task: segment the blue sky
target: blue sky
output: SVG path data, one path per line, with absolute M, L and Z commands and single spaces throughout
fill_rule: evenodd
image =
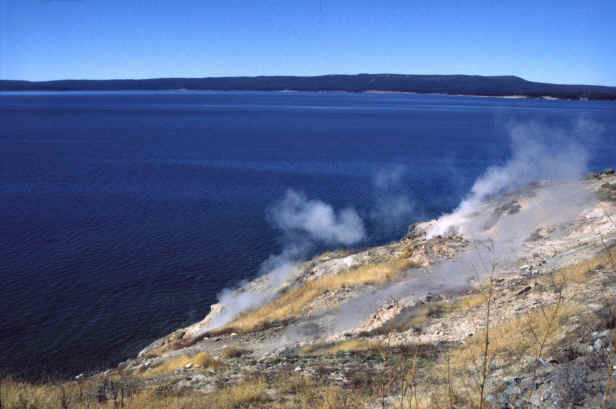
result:
M 236 75 L 317 75 L 331 73 L 386 73 L 516 75 L 535 81 L 616 85 L 616 0 L 594 1 L 418 1 L 274 0 L 244 1 L 182 0 L 169 1 L 143 0 L 0 0 L 0 79 L 46 80 L 68 78 L 105 79 L 110 78 L 189 77 Z

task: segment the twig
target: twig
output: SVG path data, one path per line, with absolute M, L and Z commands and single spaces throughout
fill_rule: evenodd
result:
M 479 408 L 483 409 L 485 400 L 484 399 L 488 377 L 489 367 L 488 363 L 489 361 L 489 346 L 490 342 L 489 335 L 490 313 L 493 290 L 494 274 L 496 266 L 494 256 L 494 248 L 492 242 L 487 246 L 490 253 L 490 271 L 489 269 L 490 276 L 486 309 L 485 328 L 484 349 L 482 359 L 482 375 L 480 389 L 480 397 Z
M 448 387 L 449 407 L 454 409 L 455 405 L 455 399 L 452 386 L 451 378 L 450 361 L 450 356 L 448 352 L 447 357 L 447 367 Z
M 606 409 L 611 385 L 611 380 L 614 370 L 614 365 L 616 362 L 616 328 L 613 331 L 613 344 L 611 357 L 609 362 L 608 373 L 608 377 L 606 387 L 603 398 L 601 409 Z
M 487 303 L 485 323 L 485 330 L 484 349 L 482 359 L 482 376 L 480 388 L 480 397 L 479 408 L 483 409 L 484 405 L 484 398 L 486 385 L 488 377 L 488 365 L 489 343 L 490 345 L 489 336 L 490 310 L 491 305 L 492 293 L 493 290 L 492 285 L 492 277 L 491 277 L 489 286 Z

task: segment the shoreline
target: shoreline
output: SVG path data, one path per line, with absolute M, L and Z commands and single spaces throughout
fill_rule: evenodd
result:
M 548 95 L 535 96 L 529 95 L 494 95 L 472 94 L 427 93 L 407 91 L 370 90 L 362 91 L 330 90 L 295 90 L 291 89 L 285 90 L 240 90 L 242 89 L 233 90 L 197 89 L 179 88 L 175 89 L 128 89 L 106 90 L 92 90 L 88 89 L 78 90 L 0 90 L 0 96 L 5 95 L 66 94 L 91 93 L 156 93 L 179 92 L 210 93 L 232 93 L 236 92 L 241 93 L 307 93 L 330 94 L 402 95 L 417 95 L 436 96 L 459 97 L 486 98 L 494 98 L 514 100 L 535 100 L 558 101 L 580 101 L 584 102 L 595 101 L 616 101 L 616 99 L 578 98 L 565 98 Z

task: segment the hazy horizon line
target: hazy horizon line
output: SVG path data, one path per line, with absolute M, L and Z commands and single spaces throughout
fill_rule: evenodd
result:
M 54 79 L 35 80 L 16 78 L 0 78 L 0 81 L 11 81 L 35 83 L 57 82 L 64 81 L 137 81 L 152 80 L 175 79 L 199 79 L 238 78 L 286 77 L 307 78 L 335 76 L 358 76 L 363 75 L 384 76 L 388 75 L 397 76 L 438 76 L 453 77 L 458 76 L 491 78 L 508 77 L 512 77 L 532 83 L 545 84 L 583 86 L 599 86 L 616 88 L 616 82 L 612 85 L 600 83 L 577 83 L 547 82 L 531 80 L 519 75 L 513 74 L 483 75 L 485 74 L 438 74 L 434 73 L 428 74 L 399 73 L 389 72 L 373 73 L 361 72 L 356 73 L 334 73 L 303 75 L 291 74 L 227 75 L 186 76 L 167 76 L 145 77 L 122 77 L 100 78 L 74 78 L 66 77 Z

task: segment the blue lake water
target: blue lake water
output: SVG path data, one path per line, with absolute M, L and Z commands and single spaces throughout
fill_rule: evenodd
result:
M 205 316 L 220 290 L 255 275 L 264 259 L 281 250 L 281 234 L 266 220 L 266 210 L 289 189 L 304 192 L 308 198 L 322 200 L 337 209 L 354 206 L 366 224 L 367 238 L 356 246 L 374 245 L 399 238 L 412 221 L 434 217 L 455 207 L 477 177 L 491 165 L 503 163 L 510 155 L 509 130 L 514 124 L 535 123 L 566 130 L 582 119 L 603 128 L 600 137 L 577 135 L 590 149 L 592 170 L 616 165 L 616 104 L 612 102 L 521 100 L 427 95 L 240 92 L 177 92 L 0 93 L 0 279 L 0 371 L 25 376 L 69 376 L 110 366 L 133 355 L 153 340 Z M 374 185 L 375 176 L 386 169 L 404 169 L 402 180 L 386 193 L 406 197 L 413 206 L 413 212 L 392 224 L 373 217 L 383 192 Z

